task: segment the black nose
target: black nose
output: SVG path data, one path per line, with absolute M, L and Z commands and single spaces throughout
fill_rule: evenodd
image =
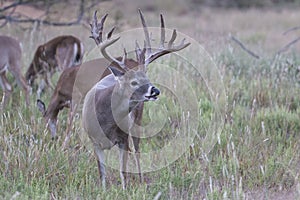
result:
M 154 87 L 152 87 L 151 90 L 151 96 L 158 96 L 160 93 L 159 89 L 158 89 Z

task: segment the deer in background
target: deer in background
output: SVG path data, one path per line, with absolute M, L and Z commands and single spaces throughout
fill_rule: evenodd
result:
M 191 43 L 185 43 L 184 40 L 177 46 L 173 44 L 176 38 L 176 30 L 174 30 L 167 47 L 165 47 L 165 30 L 163 16 L 160 14 L 161 24 L 161 38 L 159 48 L 153 49 L 150 44 L 150 38 L 144 17 L 139 9 L 139 13 L 142 23 L 145 36 L 145 44 L 143 49 L 140 48 L 137 42 L 135 51 L 136 55 L 136 61 L 138 65 L 136 69 L 130 69 L 126 64 L 127 54 L 124 48 L 124 55 L 122 60 L 118 60 L 111 56 L 105 49 L 112 45 L 121 38 L 111 38 L 114 28 L 107 34 L 107 39 L 103 41 L 103 27 L 107 14 L 102 17 L 100 23 L 98 23 L 96 13 L 94 15 L 94 19 L 91 28 L 92 37 L 95 41 L 104 57 L 111 62 L 117 64 L 117 66 L 108 66 L 112 73 L 101 80 L 87 93 L 84 102 L 82 114 L 82 124 L 84 130 L 88 135 L 93 144 L 97 160 L 100 177 L 103 188 L 105 188 L 105 179 L 106 179 L 104 150 L 111 149 L 114 145 L 118 145 L 120 152 L 120 173 L 122 188 L 125 189 L 127 173 L 126 170 L 129 148 L 129 143 L 128 139 L 133 123 L 141 124 L 144 102 L 156 100 L 160 92 L 157 88 L 153 86 L 146 74 L 146 70 L 149 64 L 158 58 L 166 54 L 186 48 Z M 136 155 L 136 160 L 139 172 L 141 174 L 139 159 L 139 137 L 132 137 Z
M 18 85 L 22 87 L 26 96 L 26 100 L 27 106 L 29 103 L 29 96 L 30 90 L 23 76 L 22 77 L 21 66 L 21 59 L 22 53 L 20 45 L 20 43 L 16 40 L 10 37 L 6 36 L 0 36 L 0 83 L 3 90 L 2 106 L 0 107 L 4 108 L 7 103 L 8 99 L 12 92 L 12 87 L 8 80 L 6 76 L 6 72 L 11 72 L 11 73 L 17 81 Z
M 46 85 L 54 88 L 52 85 L 51 80 L 52 75 L 57 71 L 62 71 L 67 68 L 69 68 L 78 64 L 81 64 L 84 52 L 83 45 L 79 39 L 73 36 L 69 35 L 64 35 L 66 36 L 61 36 L 57 37 L 38 47 L 34 55 L 34 57 L 25 75 L 25 77 L 29 85 L 32 87 L 36 78 L 41 78 L 38 88 L 37 92 L 38 98 L 39 98 Z

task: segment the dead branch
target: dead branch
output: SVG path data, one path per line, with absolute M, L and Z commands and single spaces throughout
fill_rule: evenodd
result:
M 259 56 L 247 48 L 245 46 L 243 43 L 233 36 L 231 36 L 231 39 L 235 42 L 245 51 L 250 55 L 257 59 L 260 59 L 260 56 Z
M 2 8 L 0 8 L 0 13 L 10 9 L 13 8 L 15 8 L 20 5 L 24 5 L 32 3 L 32 1 L 28 0 L 30 1 L 24 1 L 20 0 L 17 2 L 15 2 L 9 5 Z M 43 0 L 39 0 L 41 1 Z
M 292 46 L 297 43 L 300 39 L 300 37 L 297 38 L 287 44 L 282 48 L 278 51 L 277 51 L 276 55 L 278 55 L 286 51 Z
M 285 35 L 289 33 L 290 32 L 300 29 L 300 26 L 298 26 L 290 28 L 283 33 L 283 35 Z
M 16 8 L 17 7 L 13 7 L 12 11 L 7 15 L 10 16 L 15 12 Z M 4 27 L 8 22 L 6 19 L 0 26 L 0 28 Z
M 84 0 L 80 0 L 79 13 L 76 20 L 68 22 L 58 22 L 47 20 L 38 19 L 26 18 L 27 19 L 22 18 L 19 16 L 12 16 L 12 14 L 6 15 L 0 15 L 0 20 L 5 20 L 5 21 L 0 27 L 1 29 L 6 23 L 10 22 L 11 23 L 36 23 L 45 25 L 56 26 L 68 26 L 77 25 L 81 24 L 85 11 L 84 4 Z M 21 5 L 27 4 L 31 3 L 29 1 L 23 2 L 24 1 L 20 1 L 16 3 L 14 3 L 1 9 L 0 12 L 1 14 L 1 11 L 7 10 L 11 8 L 16 8 L 14 7 Z
M 280 56 L 280 54 L 281 54 L 286 51 L 292 46 L 297 43 L 300 39 L 300 37 L 299 37 L 295 39 L 290 42 L 283 47 L 275 53 L 275 54 L 272 60 L 271 64 L 271 68 L 273 68 L 276 62 Z

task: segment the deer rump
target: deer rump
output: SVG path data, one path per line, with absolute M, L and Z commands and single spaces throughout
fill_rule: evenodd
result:
M 83 45 L 79 39 L 73 36 L 69 35 L 64 35 L 66 36 L 61 36 L 57 37 L 38 47 L 34 55 L 34 57 L 27 71 L 25 76 L 27 81 L 29 85 L 33 86 L 34 82 L 36 78 L 40 77 L 45 80 L 46 84 L 52 86 L 50 80 L 47 80 L 57 71 L 62 71 L 73 66 L 77 65 L 81 63 L 83 57 L 84 51 Z M 42 90 L 45 86 L 40 86 Z

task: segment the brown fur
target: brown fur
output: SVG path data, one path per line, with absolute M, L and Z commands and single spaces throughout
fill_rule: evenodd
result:
M 9 97 L 12 91 L 12 87 L 10 83 L 8 81 L 6 76 L 6 72 L 11 72 L 14 77 L 19 85 L 21 86 L 25 93 L 26 97 L 26 102 L 28 106 L 29 102 L 29 89 L 23 76 L 22 77 L 21 68 L 21 58 L 22 54 L 20 45 L 18 41 L 10 37 L 6 36 L 0 36 L 0 81 L 3 91 L 2 107 L 4 107 L 7 103 Z
M 82 60 L 84 49 L 83 51 L 83 46 L 80 40 L 76 37 L 69 35 L 61 36 L 57 37 L 38 47 L 34 55 L 34 57 L 27 71 L 25 76 L 28 83 L 33 86 L 35 80 L 40 74 L 45 81 L 48 86 L 50 83 L 48 79 L 49 74 L 52 76 L 55 71 L 61 71 L 77 64 L 80 64 Z M 75 53 L 75 44 L 77 46 L 77 50 Z

